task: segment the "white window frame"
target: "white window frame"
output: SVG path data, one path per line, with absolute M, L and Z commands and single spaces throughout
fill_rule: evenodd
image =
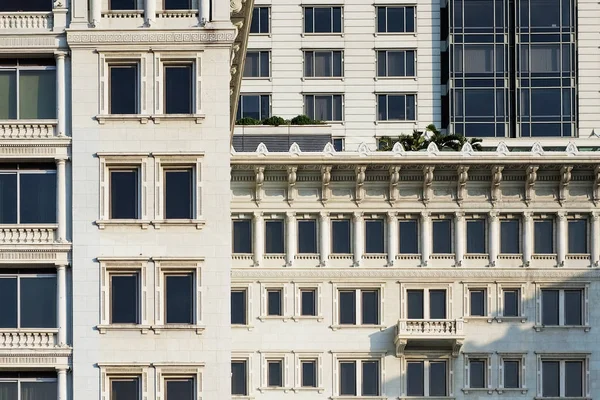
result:
M 202 363 L 179 364 L 163 363 L 153 363 L 156 373 L 156 400 L 162 400 L 166 398 L 166 382 L 170 379 L 193 379 L 194 385 L 195 400 L 202 400 L 203 382 L 202 378 L 203 376 L 204 364 Z
M 261 362 L 261 383 L 258 389 L 261 393 L 268 391 L 282 391 L 286 393 L 292 390 L 293 385 L 292 380 L 292 375 L 291 371 L 293 367 L 292 359 L 292 355 L 284 352 L 265 352 L 259 351 Z M 268 363 L 271 361 L 276 361 L 281 362 L 282 368 L 282 387 L 274 387 L 268 386 Z
M 17 399 L 20 400 L 22 399 L 22 383 L 33 383 L 58 382 L 58 377 L 54 378 L 38 377 L 39 378 L 31 377 L 24 378 L 22 377 L 17 377 L 13 378 L 0 378 L 0 383 L 17 383 Z
M 148 169 L 150 153 L 127 153 L 123 154 L 113 153 L 97 153 L 100 163 L 100 176 L 99 180 L 100 186 L 100 203 L 99 218 L 95 223 L 99 229 L 104 229 L 109 226 L 118 225 L 137 225 L 143 229 L 147 229 L 150 223 L 148 212 L 148 200 L 147 196 L 148 188 Z M 130 170 L 137 169 L 138 173 L 138 219 L 110 219 L 110 201 L 111 197 L 110 178 L 111 171 L 122 169 Z
M 116 379 L 131 378 L 135 378 L 139 379 L 140 396 L 140 400 L 149 398 L 148 388 L 150 363 L 96 363 L 100 370 L 101 380 L 100 391 L 101 389 L 101 400 L 113 400 L 111 394 L 111 380 Z
M 303 71 L 302 72 L 302 81 L 308 80 L 319 79 L 331 79 L 345 81 L 344 66 L 344 52 L 343 48 L 322 49 L 316 48 L 303 48 L 302 51 L 303 55 L 302 64 Z M 314 59 L 314 53 L 318 52 L 320 53 L 324 53 L 326 52 L 331 53 L 332 73 L 333 74 L 333 67 L 334 59 L 333 52 L 340 52 L 341 62 L 341 76 L 336 76 L 332 75 L 330 76 L 306 76 L 306 52 L 313 52 L 313 75 L 315 70 Z
M 516 258 L 521 259 L 523 254 L 523 249 L 524 245 L 523 241 L 524 229 L 524 223 L 522 217 L 516 214 L 500 214 L 499 218 L 498 227 L 498 257 L 501 259 L 511 259 Z M 518 244 L 519 253 L 502 253 L 502 244 L 501 225 L 503 221 L 517 221 L 519 233 Z M 531 240 L 532 251 L 533 253 L 533 238 L 526 240 Z
M 335 4 L 302 4 L 302 32 L 301 36 L 303 37 L 307 35 L 323 35 L 344 36 L 345 32 L 345 16 L 344 7 L 343 3 L 339 3 Z M 333 8 L 337 8 L 337 7 L 341 8 L 340 17 L 340 24 L 341 32 L 314 32 L 315 21 L 314 14 L 314 8 L 331 8 L 331 26 L 333 31 L 333 24 L 334 26 L 333 17 Z M 312 28 L 313 32 L 306 32 L 307 22 L 305 18 L 305 8 L 313 8 L 313 13 Z
M 369 398 L 382 399 L 387 398 L 384 393 L 386 380 L 385 375 L 385 358 L 386 352 L 378 352 L 332 352 L 334 395 L 333 398 L 360 398 L 371 399 Z M 362 361 L 377 361 L 379 364 L 379 396 L 363 396 L 361 391 L 362 387 Z M 341 362 L 356 362 L 356 380 L 357 396 L 340 396 L 340 368 L 339 366 Z
M 161 258 L 153 258 L 155 269 L 155 297 L 156 301 L 155 318 L 155 324 L 151 327 L 157 334 L 164 330 L 193 330 L 198 334 L 202 334 L 205 328 L 203 325 L 203 291 L 202 265 L 205 259 L 199 258 L 159 257 Z M 193 319 L 192 324 L 168 324 L 165 322 L 166 316 L 166 303 L 165 299 L 166 291 L 166 283 L 165 276 L 175 274 L 190 274 L 191 272 L 195 286 L 193 304 Z
M 463 318 L 465 321 L 472 320 L 485 320 L 490 324 L 494 318 L 492 313 L 493 285 L 492 283 L 463 282 L 463 288 L 464 299 L 463 306 Z M 484 316 L 471 316 L 470 292 L 473 290 L 484 290 Z
M 264 96 L 268 96 L 269 100 L 269 108 L 268 117 L 261 115 L 261 120 L 273 116 L 272 111 L 272 95 L 271 93 L 259 92 L 253 92 L 251 93 L 240 93 L 239 96 L 239 103 L 238 105 L 240 114 L 240 119 L 246 118 L 250 118 L 252 117 L 247 117 L 243 115 L 242 102 L 242 97 L 247 96 L 258 96 L 259 100 L 259 110 L 260 112 L 261 104 L 261 97 Z M 237 118 L 237 112 L 236 114 L 236 120 Z
M 320 394 L 324 393 L 323 366 L 323 357 L 322 353 L 314 352 L 293 351 L 292 353 L 294 358 L 294 370 L 295 368 L 293 391 L 297 393 L 300 392 L 306 392 L 315 391 Z M 316 364 L 316 387 L 306 387 L 302 386 L 302 361 L 314 361 Z
M 155 213 L 154 218 L 151 222 L 158 230 L 161 226 L 174 225 L 190 225 L 200 229 L 206 224 L 203 218 L 203 183 L 202 181 L 204 153 L 153 153 L 155 165 Z M 192 198 L 192 219 L 166 219 L 164 215 L 165 201 L 165 172 L 170 169 L 181 169 L 184 168 L 191 168 L 193 177 Z
M 251 324 L 252 318 L 253 303 L 252 288 L 252 282 L 238 281 L 237 280 L 231 284 L 231 291 L 244 291 L 246 294 L 246 325 L 238 324 L 232 324 L 231 327 L 234 328 L 245 328 L 250 332 L 254 327 L 252 323 Z
M 407 396 L 408 382 L 408 378 L 407 371 L 409 362 L 424 362 L 424 397 L 414 397 L 416 398 L 424 398 L 429 397 L 429 385 L 430 375 L 429 362 L 446 362 L 446 390 L 447 396 L 443 397 L 454 398 L 454 358 L 446 354 L 435 354 L 433 353 L 429 355 L 405 355 L 402 360 L 401 364 L 402 388 L 402 398 L 412 398 L 413 396 Z
M 591 255 L 591 245 L 592 231 L 591 227 L 592 225 L 590 216 L 586 214 L 580 213 L 573 213 L 566 216 L 567 219 L 566 224 L 567 229 L 566 238 L 565 249 L 567 258 L 576 258 L 579 256 L 586 256 Z M 569 253 L 569 237 L 570 233 L 569 226 L 569 222 L 578 220 L 586 220 L 586 243 L 587 253 Z
M 399 214 L 396 221 L 397 227 L 398 236 L 397 240 L 398 252 L 395 259 L 406 259 L 410 257 L 418 256 L 418 259 L 420 259 L 422 247 L 421 238 L 421 231 L 422 229 L 421 222 L 418 216 L 414 214 Z M 400 244 L 402 240 L 400 229 L 400 223 L 408 221 L 415 221 L 417 226 L 417 253 L 400 253 Z
M 558 246 L 557 229 L 558 229 L 557 216 L 554 214 L 534 214 L 532 220 L 532 228 L 531 247 L 533 258 L 539 258 L 544 259 L 548 256 L 555 256 L 551 258 L 553 259 L 557 254 L 558 250 Z M 536 222 L 543 221 L 548 221 L 549 219 L 552 223 L 552 233 L 553 247 L 554 253 L 537 253 L 535 250 L 535 226 Z
M 272 81 L 272 51 L 269 49 L 256 49 L 252 48 L 254 49 L 249 49 L 248 48 L 247 53 L 259 53 L 259 73 L 260 71 L 261 67 L 260 63 L 262 55 L 260 55 L 260 53 L 268 53 L 269 67 L 268 75 L 266 76 L 243 76 L 243 79 L 254 80 L 267 80 Z
M 232 251 L 233 259 L 245 259 L 252 260 L 253 258 L 255 241 L 254 232 L 254 226 L 255 222 L 251 215 L 245 214 L 233 214 L 231 219 L 232 227 L 232 233 L 231 231 L 232 239 Z M 233 239 L 234 231 L 233 224 L 240 221 L 246 221 L 250 222 L 251 231 L 250 240 L 250 245 L 251 253 L 233 253 Z
M 384 79 L 411 79 L 416 80 L 417 76 L 417 48 L 376 48 L 375 53 L 376 75 L 375 80 Z M 415 74 L 413 75 L 389 76 L 388 53 L 410 52 L 411 51 L 415 53 L 415 59 L 413 68 Z M 379 53 L 381 52 L 385 53 L 385 58 L 386 64 L 385 66 L 386 74 L 382 76 L 378 75 L 379 71 Z M 407 63 L 406 60 L 406 53 L 405 55 L 405 74 L 406 72 Z
M 246 391 L 247 395 L 232 395 L 231 398 L 234 399 L 242 399 L 247 400 L 254 399 L 253 393 L 253 389 L 255 386 L 253 380 L 254 377 L 253 372 L 253 364 L 254 362 L 253 357 L 253 353 L 239 352 L 232 352 L 231 362 L 246 362 L 246 385 L 247 383 Z
M 147 266 L 151 258 L 137 257 L 118 258 L 112 257 L 98 257 L 97 260 L 100 265 L 101 278 L 100 283 L 101 288 L 100 307 L 100 323 L 97 328 L 101 334 L 111 330 L 138 330 L 144 333 L 148 333 L 150 326 L 148 319 L 148 295 Z M 138 298 L 138 312 L 139 324 L 112 324 L 110 321 L 110 315 L 112 291 L 111 284 L 111 275 L 132 274 L 134 273 L 138 274 L 138 285 L 139 289 Z
M 258 319 L 264 322 L 266 320 L 281 320 L 286 321 L 292 318 L 290 306 L 288 303 L 289 292 L 290 288 L 288 283 L 270 283 L 260 282 L 260 288 L 261 297 L 260 302 L 260 314 Z M 282 316 L 268 315 L 268 292 L 273 290 L 279 290 L 281 293 L 281 306 Z
M 304 257 L 309 257 L 314 256 L 317 260 L 321 250 L 320 247 L 320 237 L 322 230 L 320 225 L 320 221 L 318 215 L 310 214 L 297 214 L 294 222 L 296 225 L 296 231 L 295 256 L 296 259 L 301 259 Z M 300 236 L 299 233 L 299 224 L 304 221 L 315 221 L 315 227 L 316 247 L 317 253 L 299 253 Z
M 384 290 L 385 284 L 381 283 L 339 283 L 332 283 L 333 303 L 333 309 L 334 313 L 333 318 L 333 323 L 330 328 L 334 331 L 340 329 L 369 328 L 385 330 L 384 314 L 385 306 L 385 299 Z M 362 290 L 370 291 L 375 290 L 379 291 L 379 324 L 375 325 L 366 324 L 362 325 L 362 305 L 361 296 Z M 354 290 L 356 294 L 356 324 L 352 325 L 340 324 L 339 299 L 340 291 L 349 291 Z
M 535 282 L 536 316 L 534 328 L 537 332 L 547 329 L 581 329 L 587 332 L 591 329 L 590 322 L 589 300 L 590 282 L 553 282 Z M 582 325 L 576 326 L 564 325 L 564 290 L 582 290 Z M 559 325 L 546 326 L 542 324 L 542 289 L 559 290 Z
M 537 359 L 537 388 L 536 399 L 551 399 L 554 397 L 543 397 L 543 376 L 542 365 L 543 361 L 560 361 L 560 376 L 561 380 L 560 384 L 561 396 L 559 397 L 564 397 L 565 383 L 564 369 L 565 361 L 582 361 L 584 370 L 583 373 L 583 380 L 582 385 L 584 398 L 592 398 L 590 386 L 591 381 L 590 366 L 591 353 L 579 353 L 575 352 L 563 353 L 553 353 L 535 352 Z
M 383 123 L 405 123 L 416 122 L 418 118 L 418 94 L 415 92 L 375 92 L 376 98 L 376 124 Z M 406 99 L 407 96 L 414 96 L 415 102 L 415 112 L 414 110 L 415 118 L 410 120 L 408 117 L 404 119 L 389 119 L 390 110 L 388 98 L 391 96 L 393 97 L 402 96 L 405 98 L 405 107 L 404 112 L 406 117 L 407 112 Z M 379 113 L 380 109 L 379 96 L 385 96 L 386 100 L 386 119 L 379 119 Z M 407 77 L 390 77 L 393 78 L 399 78 L 403 79 Z M 408 77 L 413 79 L 415 77 Z
M 475 257 L 489 254 L 489 242 L 490 228 L 490 224 L 486 216 L 479 214 L 470 214 L 465 216 L 464 227 L 464 235 L 465 233 L 464 242 L 464 251 L 467 258 L 470 256 Z M 467 244 L 469 235 L 468 228 L 468 221 L 484 221 L 484 232 L 485 234 L 484 241 L 485 253 L 469 253 L 467 248 Z
M 408 297 L 407 292 L 410 290 L 423 290 L 423 320 L 431 320 L 430 316 L 429 297 L 429 290 L 446 290 L 446 320 L 453 320 L 453 303 L 452 305 L 453 295 L 452 284 L 441 284 L 425 285 L 418 283 L 401 283 L 401 315 L 403 320 L 408 320 Z M 411 319 L 411 321 L 421 321 L 418 319 Z
M 265 5 L 259 4 L 261 5 L 255 5 L 253 8 L 254 11 L 254 8 L 267 8 L 268 10 L 268 32 L 266 33 L 249 33 L 249 35 L 254 36 L 266 36 L 271 37 L 271 24 L 272 26 L 271 19 L 271 6 L 269 5 Z M 260 11 L 259 13 L 259 21 L 260 19 Z
M 447 214 L 437 214 L 431 216 L 431 238 L 429 239 L 431 242 L 431 254 L 434 260 L 436 258 L 450 259 L 454 259 L 456 250 L 456 239 L 455 241 L 456 233 L 456 220 L 454 216 Z M 433 236 L 435 221 L 441 221 L 444 220 L 448 220 L 450 223 L 450 247 L 451 253 L 434 253 L 434 240 Z
M 316 320 L 320 323 L 324 318 L 322 312 L 322 295 L 323 289 L 321 283 L 314 284 L 294 281 L 293 286 L 294 284 L 294 313 L 292 319 L 297 322 L 301 320 Z M 301 315 L 302 297 L 302 291 L 313 290 L 315 293 L 315 307 L 316 315 L 313 316 Z
M 388 249 L 389 248 L 388 239 L 389 226 L 384 215 L 374 214 L 370 215 L 365 215 L 362 222 L 363 226 L 364 233 L 363 252 L 363 259 L 375 258 L 379 258 L 384 255 L 387 255 Z M 383 253 L 366 253 L 367 234 L 366 227 L 368 221 L 381 221 L 383 229 Z
M 519 321 L 523 323 L 527 321 L 527 316 L 525 310 L 526 297 L 528 284 L 523 283 L 496 282 L 496 293 L 497 297 L 496 312 L 496 316 L 495 318 L 498 323 L 502 323 L 504 321 Z M 518 291 L 518 306 L 519 316 L 504 316 L 504 292 L 508 290 L 514 290 Z
M 391 3 L 379 4 L 375 4 L 375 32 L 374 36 L 383 35 L 412 35 L 416 37 L 418 32 L 417 15 L 417 6 L 416 2 L 404 4 L 400 3 L 389 4 Z M 397 8 L 401 7 L 405 8 L 410 7 L 414 8 L 414 32 L 408 32 L 407 31 L 401 32 L 388 32 L 387 28 L 385 32 L 377 32 L 377 28 L 378 20 L 377 21 L 378 10 L 376 10 L 380 7 L 385 7 L 386 9 L 386 29 L 388 24 L 388 17 L 387 8 Z M 406 20 L 406 11 L 405 14 L 405 22 Z
M 528 390 L 526 385 L 527 381 L 527 368 L 526 370 L 527 353 L 497 352 L 498 358 L 498 385 L 497 389 L 498 393 L 509 392 L 521 392 L 521 394 L 526 394 Z M 504 388 L 504 361 L 517 361 L 520 363 L 519 380 L 519 388 Z
M 342 101 L 341 108 L 342 114 L 340 120 L 324 120 L 329 124 L 344 124 L 346 115 L 345 110 L 345 95 L 343 92 L 333 93 L 327 93 L 303 92 L 303 112 L 309 117 L 314 119 L 315 114 L 314 105 L 314 98 L 313 101 L 313 112 L 312 110 L 313 117 L 310 117 L 307 107 L 306 96 L 321 97 L 328 96 L 332 97 L 332 118 L 333 116 L 333 110 L 335 106 L 333 103 L 333 96 L 341 96 L 341 103 Z
M 464 366 L 465 370 L 464 375 L 464 386 L 463 391 L 464 393 L 475 392 L 486 392 L 489 394 L 493 394 L 492 375 L 492 353 L 463 353 L 464 357 Z M 471 360 L 485 360 L 485 379 L 484 383 L 486 387 L 482 388 L 472 388 L 470 384 L 470 364 Z
M 350 259 L 352 258 L 354 252 L 355 242 L 354 244 L 355 229 L 353 221 L 351 215 L 345 214 L 330 214 L 329 229 L 330 234 L 329 241 L 329 245 L 331 250 L 330 254 L 330 258 L 334 258 L 347 257 Z M 349 221 L 349 234 L 350 248 L 351 252 L 346 254 L 347 253 L 333 253 L 333 245 L 334 239 L 333 234 L 333 230 L 332 226 L 335 221 Z

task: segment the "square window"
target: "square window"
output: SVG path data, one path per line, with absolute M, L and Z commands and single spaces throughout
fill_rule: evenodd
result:
M 270 76 L 270 51 L 248 51 L 246 55 L 246 59 L 244 65 L 244 72 L 243 76 L 246 78 L 265 78 Z
M 432 224 L 433 228 L 433 254 L 452 254 L 452 223 L 450 219 L 441 219 L 439 220 L 434 220 Z
M 191 272 L 184 274 L 165 274 L 165 310 L 166 314 L 165 319 L 167 324 L 194 324 L 194 303 L 195 299 L 194 292 L 194 276 Z
M 554 220 L 535 220 L 534 223 L 534 252 L 537 254 L 555 254 L 554 245 Z
M 248 380 L 247 361 L 235 360 L 231 362 L 231 381 L 232 395 L 244 396 L 248 395 Z
M 191 1 L 189 0 L 164 0 L 164 10 L 187 10 L 191 9 Z
M 164 93 L 165 114 L 192 114 L 194 86 L 193 73 L 194 68 L 192 64 L 168 64 L 164 66 Z M 186 3 L 190 0 L 165 0 L 168 1 L 182 3 Z M 189 5 L 184 8 L 189 10 Z
M 317 246 L 317 224 L 316 220 L 313 219 L 309 220 L 298 220 L 298 254 L 314 254 L 318 253 Z
M 267 387 L 283 387 L 283 360 L 269 360 L 267 363 Z
M 165 391 L 166 393 L 165 400 L 193 400 L 195 397 L 194 390 L 195 392 L 195 383 L 193 378 L 165 378 Z
M 377 33 L 392 33 L 415 32 L 415 7 L 378 6 L 377 9 Z
M 420 361 L 408 361 L 406 365 L 406 391 L 408 396 L 421 397 L 442 397 L 447 396 L 447 367 L 445 361 L 430 360 Z
M 503 316 L 508 317 L 516 317 L 520 315 L 519 309 L 520 301 L 520 290 L 516 289 L 502 289 L 503 307 Z
M 111 298 L 110 315 L 112 324 L 136 324 L 140 323 L 139 318 L 139 275 L 136 273 L 124 273 L 122 274 L 111 274 L 110 279 L 111 289 L 110 287 Z
M 301 360 L 301 387 L 308 387 L 315 388 L 318 386 L 317 379 L 317 360 Z
M 470 316 L 486 316 L 486 299 L 487 297 L 485 289 L 469 289 L 470 312 Z
M 486 377 L 487 363 L 485 359 L 469 359 L 469 388 L 486 388 Z
M 521 254 L 520 247 L 520 221 L 515 219 L 506 219 L 500 221 L 500 254 Z
M 503 387 L 511 389 L 521 387 L 521 380 L 520 376 L 521 372 L 521 360 L 502 359 L 503 369 Z
M 285 253 L 285 241 L 284 220 L 269 220 L 265 222 L 265 253 L 270 254 L 281 254 Z
M 316 289 L 304 289 L 300 291 L 301 301 L 301 316 L 317 316 L 317 306 Z
M 245 118 L 249 118 L 260 121 L 270 117 L 271 97 L 270 95 L 262 95 L 242 94 L 239 99 L 236 121 Z
M 587 219 L 575 219 L 568 221 L 568 253 L 573 254 L 584 254 L 588 253 L 588 234 Z
M 365 253 L 370 254 L 380 254 L 385 252 L 385 236 L 384 221 L 380 219 L 369 219 L 365 221 Z
M 541 296 L 542 311 L 541 319 L 542 325 L 549 326 L 556 326 L 560 325 L 571 326 L 583 326 L 583 303 L 584 291 L 580 289 L 541 289 Z
M 140 399 L 140 378 L 111 378 L 110 381 L 111 392 L 110 397 L 111 400 L 131 399 L 133 400 Z
M 139 174 L 137 168 L 109 168 L 110 180 L 109 184 L 110 190 L 110 219 L 139 219 Z
M 342 33 L 342 7 L 304 7 L 304 33 Z
M 352 254 L 351 245 L 351 224 L 349 219 L 345 219 L 343 220 L 334 220 L 331 222 L 332 248 L 332 254 Z
M 403 220 L 399 222 L 399 254 L 419 254 L 419 239 L 418 220 Z
M 266 34 L 270 33 L 270 25 L 269 20 L 270 18 L 269 7 L 256 7 L 256 5 L 253 9 L 253 13 L 251 25 L 250 30 L 250 34 Z
M 467 253 L 474 254 L 483 254 L 487 253 L 487 242 L 486 221 L 482 219 L 478 219 L 476 220 L 468 220 L 466 225 L 467 235 Z
M 247 290 L 231 290 L 231 324 L 238 325 L 247 325 Z
M 344 151 L 344 138 L 333 138 L 333 145 L 336 152 L 339 152 Z
M 129 115 L 138 114 L 139 92 L 138 64 L 109 64 L 109 79 L 110 105 L 109 103 L 110 114 L 125 115 Z
M 130 10 L 136 10 L 137 8 L 136 3 L 138 2 L 135 0 L 110 0 L 110 4 L 109 9 L 113 11 Z
M 164 186 L 165 219 L 193 219 L 194 201 L 193 186 L 194 174 L 192 168 L 168 168 L 164 170 L 165 188 Z
M 54 272 L 46 274 L 28 274 L 14 275 L 4 274 L 0 275 L 0 309 L 0 328 L 16 329 L 21 328 L 56 328 L 57 303 L 56 286 L 56 277 Z
M 283 316 L 282 297 L 282 290 L 278 289 L 268 289 L 267 292 L 267 316 Z
M 234 220 L 233 223 L 233 253 L 240 254 L 252 254 L 252 220 Z

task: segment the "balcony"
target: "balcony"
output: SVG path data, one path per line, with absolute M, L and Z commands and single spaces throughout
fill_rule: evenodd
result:
M 26 245 L 37 244 L 51 244 L 56 242 L 56 235 L 58 226 L 54 224 L 26 225 L 20 224 L 4 224 L 0 226 L 0 245 L 7 245 L 22 244 Z
M 396 349 L 396 354 L 399 358 L 406 350 L 434 350 L 449 351 L 456 357 L 463 343 L 464 337 L 463 320 L 399 320 L 396 331 L 394 342 Z
M 58 336 L 58 329 L 0 329 L 0 349 L 38 349 L 58 347 L 57 334 Z
M 0 139 L 39 139 L 54 138 L 57 134 L 57 120 L 32 120 L 28 121 L 22 120 L 15 120 L 7 121 L 5 120 L 0 122 Z
M 53 29 L 53 13 L 42 11 L 40 12 L 0 12 L 0 30 L 26 29 L 31 30 L 41 30 L 48 31 Z

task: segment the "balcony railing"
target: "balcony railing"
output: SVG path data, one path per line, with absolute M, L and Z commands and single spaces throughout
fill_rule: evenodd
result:
M 0 244 L 50 244 L 55 242 L 56 238 L 57 224 L 33 225 L 10 224 L 12 225 L 0 225 Z
M 412 344 L 420 348 L 427 348 L 428 345 L 434 345 L 436 349 L 446 347 L 451 351 L 453 355 L 457 355 L 464 338 L 464 320 L 459 320 L 442 319 L 438 320 L 399 320 L 397 326 L 394 342 L 398 356 L 402 355 L 407 347 Z
M 41 29 L 48 30 L 53 28 L 53 14 L 48 12 L 2 12 L 0 15 L 0 29 Z
M 56 128 L 57 124 L 56 121 L 23 121 L 16 120 L 12 121 L 4 121 L 0 122 L 0 138 L 5 139 L 28 139 L 51 138 L 55 136 Z
M 0 348 L 51 348 L 57 346 L 57 339 L 58 329 L 2 329 L 0 332 Z

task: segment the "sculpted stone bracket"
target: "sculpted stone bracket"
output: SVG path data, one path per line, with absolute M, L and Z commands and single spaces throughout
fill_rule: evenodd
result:
M 572 166 L 562 166 L 560 170 L 560 178 L 559 189 L 558 200 L 561 206 L 567 197 L 567 189 L 572 177 L 571 173 L 573 168 Z
M 432 186 L 434 177 L 434 173 L 435 167 L 433 166 L 426 166 L 423 170 L 423 179 L 422 200 L 425 205 L 430 201 L 432 193 Z
M 332 165 L 321 166 L 321 201 L 324 203 L 328 201 L 330 197 L 330 189 L 331 175 Z
M 397 201 L 399 197 L 398 188 L 398 184 L 400 180 L 400 176 L 399 172 L 401 167 L 397 166 L 393 166 L 389 168 L 389 192 L 388 196 L 390 204 Z
M 357 166 L 355 169 L 356 176 L 355 185 L 355 201 L 359 204 L 364 198 L 365 191 L 364 189 L 364 185 L 366 177 L 366 166 Z
M 533 192 L 534 186 L 537 180 L 537 172 L 540 166 L 534 166 L 532 165 L 527 167 L 526 171 L 525 192 L 524 200 L 527 205 L 532 201 L 533 196 Z
M 465 198 L 466 190 L 466 185 L 468 180 L 468 176 L 469 166 L 459 166 L 457 169 L 457 173 L 458 177 L 457 182 L 457 201 L 460 205 Z
M 265 166 L 257 166 L 254 168 L 255 176 L 255 201 L 258 205 L 262 199 L 264 179 L 265 179 L 264 173 L 265 169 Z
M 288 178 L 287 180 L 288 184 L 287 193 L 287 200 L 289 204 L 292 204 L 295 198 L 296 190 L 297 171 L 298 167 L 296 166 L 288 166 L 287 169 Z
M 495 204 L 500 198 L 500 186 L 503 177 L 502 172 L 504 168 L 503 166 L 492 166 L 491 186 L 491 190 L 490 197 L 492 204 Z

